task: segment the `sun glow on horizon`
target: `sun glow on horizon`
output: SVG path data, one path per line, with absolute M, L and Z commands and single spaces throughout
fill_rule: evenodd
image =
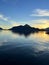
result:
M 33 26 L 40 29 L 42 28 L 46 28 L 49 27 L 49 23 L 47 24 L 38 24 Z
M 32 27 L 39 28 L 40 29 L 49 27 L 49 20 L 33 20 L 31 25 L 30 23 L 32 22 L 28 23 L 28 25 L 30 25 Z M 26 24 L 19 23 L 12 21 L 11 22 L 9 25 L 4 24 L 6 25 L 0 25 L 0 27 L 4 28 L 2 29 L 7 29 L 11 28 L 15 26 L 18 26 L 23 25 L 24 26 Z M 34 24 L 33 21 L 35 22 L 39 22 Z
M 47 23 L 43 24 L 39 24 L 29 25 L 32 27 L 39 28 L 40 29 L 49 27 L 49 23 L 45 24 Z M 13 28 L 11 27 L 22 25 L 20 24 L 16 25 L 18 24 L 14 24 L 10 26 L 1 26 L 1 28 L 6 29 Z
M 34 27 L 41 29 L 41 28 L 45 28 L 49 27 L 49 20 L 36 20 L 41 23 L 37 23 L 33 25 L 31 26 Z

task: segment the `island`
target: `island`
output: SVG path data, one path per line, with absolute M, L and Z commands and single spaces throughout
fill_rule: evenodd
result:
M 26 35 L 31 33 L 38 32 L 40 30 L 38 28 L 32 27 L 27 24 L 23 26 L 22 25 L 13 27 L 8 30 L 10 30 L 15 33 L 26 34 Z

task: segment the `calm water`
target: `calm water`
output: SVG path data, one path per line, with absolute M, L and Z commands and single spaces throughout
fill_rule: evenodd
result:
M 2 64 L 9 65 L 9 64 L 12 65 L 13 64 L 14 65 L 18 64 L 16 65 L 49 65 L 49 35 L 45 34 L 45 32 L 40 32 L 28 35 L 29 36 L 23 35 L 21 35 L 17 33 L 17 34 L 10 31 L 0 31 L 0 65 Z

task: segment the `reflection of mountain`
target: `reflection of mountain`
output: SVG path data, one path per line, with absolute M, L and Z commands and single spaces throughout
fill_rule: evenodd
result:
M 12 30 L 12 32 L 21 34 L 25 34 L 26 35 L 31 33 L 38 32 L 40 30 L 38 28 L 30 27 L 30 26 L 26 24 L 27 25 L 22 26 L 22 25 L 15 27 L 14 27 L 9 30 Z

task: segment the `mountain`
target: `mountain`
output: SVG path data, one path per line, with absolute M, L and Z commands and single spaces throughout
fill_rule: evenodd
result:
M 24 34 L 27 34 L 37 32 L 40 30 L 37 28 L 32 27 L 27 24 L 23 26 L 22 25 L 13 27 L 10 29 L 8 30 L 12 30 L 12 32 Z

